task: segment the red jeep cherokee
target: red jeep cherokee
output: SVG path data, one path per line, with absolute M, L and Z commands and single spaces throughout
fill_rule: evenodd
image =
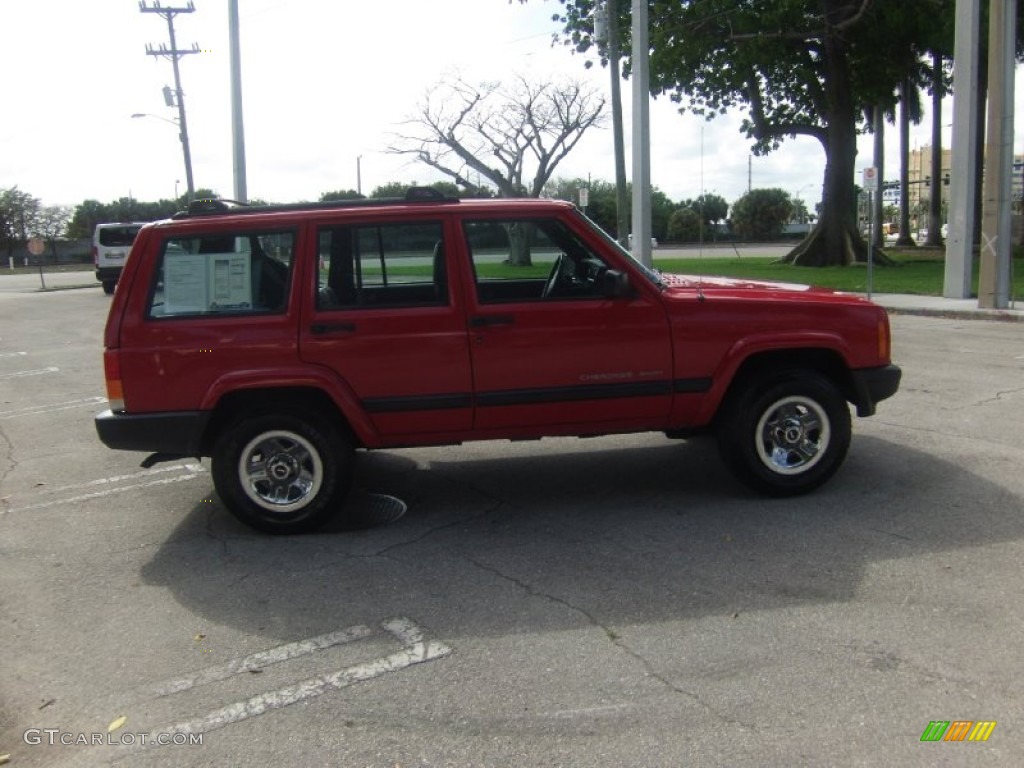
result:
M 801 286 L 662 274 L 640 265 L 569 203 L 541 199 L 456 200 L 418 192 L 406 200 L 234 208 L 216 200 L 142 229 L 130 253 L 106 324 L 104 362 L 110 409 L 95 417 L 99 438 L 111 448 L 152 452 L 145 462 L 211 455 L 216 490 L 230 511 L 251 526 L 277 534 L 310 530 L 344 509 L 355 449 L 450 444 L 473 440 L 662 431 L 674 438 L 714 430 L 724 459 L 742 482 L 773 496 L 807 492 L 826 481 L 844 460 L 851 434 L 848 400 L 863 417 L 898 389 L 901 370 L 890 363 L 890 329 L 885 310 L 859 297 Z

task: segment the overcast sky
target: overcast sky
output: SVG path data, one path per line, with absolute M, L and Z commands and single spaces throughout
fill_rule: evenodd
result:
M 240 0 L 243 95 L 249 197 L 282 202 L 316 199 L 325 191 L 357 187 L 357 156 L 361 156 L 363 193 L 391 181 L 428 183 L 441 178 L 435 170 L 384 152 L 400 122 L 414 112 L 428 88 L 455 71 L 472 82 L 513 76 L 583 78 L 607 94 L 609 75 L 600 66 L 586 71 L 583 57 L 551 44 L 557 0 L 532 0 L 525 6 L 505 0 Z M 146 45 L 168 42 L 167 26 L 161 15 L 140 12 L 137 0 L 3 0 L 0 4 L 5 115 L 0 124 L 0 189 L 15 185 L 49 204 L 74 205 L 88 198 L 108 202 L 127 195 L 150 201 L 185 192 L 183 161 L 172 109 L 165 106 L 161 88 L 174 84 L 171 61 L 146 54 Z M 739 113 L 710 122 L 680 113 L 665 97 L 651 105 L 652 183 L 674 200 L 715 192 L 731 203 L 747 190 L 749 169 L 753 187 L 780 187 L 812 204 L 819 199 L 824 156 L 818 143 L 805 137 L 787 141 L 781 151 L 749 161 L 749 143 L 738 131 Z M 175 17 L 178 48 L 198 44 L 203 51 L 180 60 L 196 184 L 230 198 L 233 188 L 231 143 L 227 0 L 195 0 L 196 12 Z M 610 127 L 592 130 L 556 171 L 554 176 L 614 180 L 612 136 Z M 896 174 L 897 132 L 888 131 L 889 178 Z M 623 85 L 628 171 L 630 84 Z M 871 161 L 870 139 L 862 139 L 857 172 Z M 929 144 L 927 127 L 914 128 L 913 146 Z M 163 0 L 164 6 L 183 7 L 186 0 Z M 134 112 L 157 116 L 131 119 Z

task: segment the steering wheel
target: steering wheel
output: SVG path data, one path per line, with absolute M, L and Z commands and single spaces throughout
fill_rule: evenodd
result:
M 566 263 L 566 258 L 564 253 L 558 255 L 555 261 L 542 292 L 542 298 L 550 298 L 558 295 L 563 281 L 562 271 Z

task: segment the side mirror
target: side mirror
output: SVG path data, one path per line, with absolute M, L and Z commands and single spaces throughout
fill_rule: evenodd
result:
M 601 292 L 604 297 L 610 299 L 627 297 L 631 295 L 631 291 L 629 277 L 627 273 L 612 269 L 608 269 L 601 275 Z

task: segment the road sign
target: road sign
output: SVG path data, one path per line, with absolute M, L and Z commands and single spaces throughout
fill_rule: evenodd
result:
M 45 243 L 42 238 L 34 237 L 28 240 L 27 247 L 30 254 L 34 256 L 41 256 L 45 251 Z
M 877 192 L 879 187 L 877 168 L 873 167 L 868 167 L 863 169 L 863 183 L 862 185 L 865 191 Z

